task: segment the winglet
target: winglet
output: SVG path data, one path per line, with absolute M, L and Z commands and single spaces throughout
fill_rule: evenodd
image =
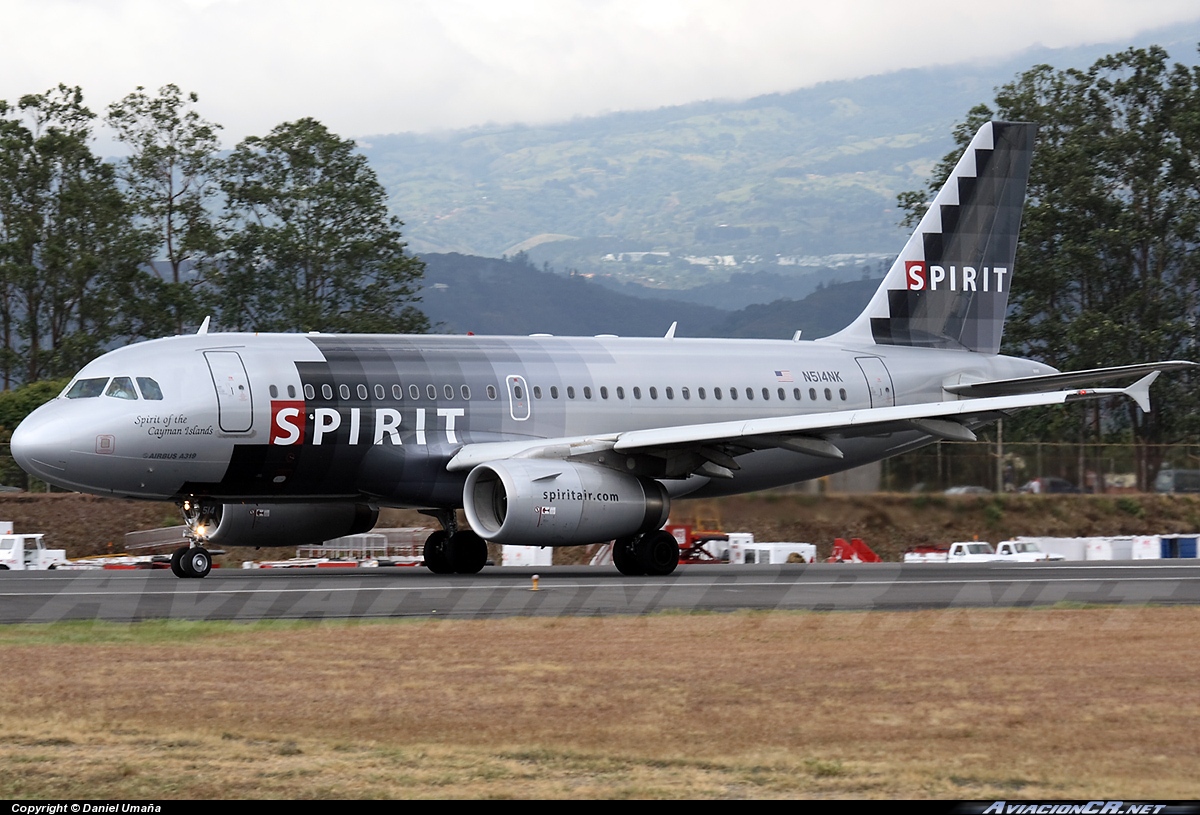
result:
M 207 335 L 211 317 L 212 316 L 206 316 L 204 319 L 197 332 L 196 331 L 197 335 Z
M 674 339 L 677 326 L 677 321 L 673 321 L 671 325 L 665 335 L 665 339 Z
M 1143 412 L 1147 413 L 1151 412 L 1151 408 L 1149 396 L 1149 387 L 1161 373 L 1160 371 L 1155 371 L 1148 374 L 1123 390 L 1124 394 L 1132 398 Z

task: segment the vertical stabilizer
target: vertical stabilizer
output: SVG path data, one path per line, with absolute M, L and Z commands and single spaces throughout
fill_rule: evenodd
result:
M 828 339 L 838 341 L 938 348 L 956 348 L 991 354 L 998 354 L 1013 272 L 1022 210 L 1031 163 L 1036 125 L 1025 123 L 988 122 L 980 128 L 863 313 L 850 326 Z

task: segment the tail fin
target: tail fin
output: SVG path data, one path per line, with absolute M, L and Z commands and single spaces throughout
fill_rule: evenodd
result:
M 863 313 L 848 328 L 828 338 L 832 341 L 871 342 L 880 345 L 956 348 L 992 354 L 999 351 L 1027 182 L 1029 176 L 1036 125 L 1026 123 L 987 122 L 980 128 Z

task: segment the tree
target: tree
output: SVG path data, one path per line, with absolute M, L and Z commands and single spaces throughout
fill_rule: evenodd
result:
M 340 139 L 315 119 L 307 118 L 277 126 L 266 137 L 250 137 L 240 143 L 227 161 L 223 187 L 226 197 L 223 253 L 205 268 L 218 296 L 222 320 L 227 327 L 265 331 L 307 331 L 416 332 L 428 330 L 428 321 L 416 308 L 415 286 L 423 273 L 422 261 L 405 253 L 398 219 L 387 213 L 386 193 L 353 141 Z
M 0 333 L 5 351 L 0 366 L 6 390 L 13 383 L 69 374 L 99 353 L 118 332 L 119 321 L 112 316 L 125 305 L 118 293 L 137 279 L 142 236 L 132 223 L 130 209 L 118 190 L 113 167 L 95 156 L 88 145 L 94 114 L 83 105 L 81 89 L 62 86 L 43 94 L 23 96 L 15 107 L 0 101 L 0 296 Z
M 211 212 L 212 201 L 217 191 L 216 177 L 220 169 L 218 132 L 221 127 L 204 119 L 191 107 L 199 101 L 196 93 L 183 94 L 175 84 L 167 84 L 152 98 L 141 86 L 108 109 L 107 123 L 116 130 L 117 138 L 131 149 L 131 155 L 119 163 L 121 179 L 142 223 L 155 234 L 157 245 L 145 260 L 151 269 L 160 258 L 168 266 L 156 276 L 166 285 L 154 286 L 146 281 L 154 296 L 136 299 L 146 306 L 143 319 L 150 324 L 163 313 L 171 314 L 170 328 L 182 334 L 185 322 L 199 319 L 199 310 L 192 292 L 194 280 L 186 277 L 187 266 L 210 254 L 216 248 L 216 233 Z
M 1163 48 L 1133 49 L 1102 58 L 1087 70 L 1057 71 L 1046 65 L 1036 66 L 997 91 L 994 109 L 978 105 L 955 133 L 960 146 L 978 122 L 992 117 L 1040 124 L 1005 335 L 1006 351 L 1039 359 L 1062 369 L 1081 369 L 1139 361 L 1186 358 L 1195 354 L 1200 288 L 1200 102 L 1200 71 L 1169 62 Z M 1156 386 L 1156 411 L 1142 415 L 1132 403 L 1104 409 L 1097 403 L 1073 418 L 1080 438 L 1129 431 L 1138 445 L 1139 486 L 1150 484 L 1161 462 L 1161 444 L 1196 437 L 1200 429 L 1200 403 L 1192 377 L 1176 374 Z M 925 193 L 905 193 L 899 201 L 915 215 Z M 1035 420 L 1059 435 L 1073 431 L 1062 423 L 1045 424 L 1040 416 Z M 952 166 L 943 161 L 939 174 Z

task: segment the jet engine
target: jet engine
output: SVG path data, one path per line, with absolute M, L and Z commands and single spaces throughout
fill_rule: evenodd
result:
M 485 540 L 505 544 L 546 545 L 578 545 L 598 542 L 658 529 L 666 522 L 669 511 L 669 495 L 659 482 L 590 464 L 530 459 L 514 459 L 479 465 L 468 474 L 463 495 L 465 513 L 473 530 Z
M 378 518 L 378 509 L 365 504 L 343 503 L 282 504 L 186 502 L 183 506 L 185 520 L 192 533 L 201 543 L 228 546 L 290 546 L 313 545 L 338 537 L 365 532 L 373 528 Z

